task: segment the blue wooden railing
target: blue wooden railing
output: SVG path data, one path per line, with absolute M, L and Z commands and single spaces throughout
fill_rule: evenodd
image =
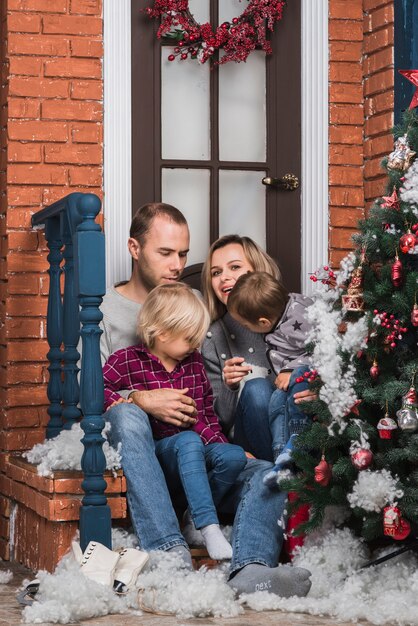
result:
M 105 291 L 105 240 L 100 225 L 95 222 L 101 206 L 100 199 L 94 194 L 72 193 L 32 216 L 32 227 L 43 226 L 49 251 L 48 255 L 50 282 L 47 315 L 48 362 L 49 380 L 47 391 L 49 406 L 47 410 L 50 417 L 46 432 L 48 438 L 54 437 L 81 419 L 84 449 L 81 461 L 84 478 L 82 485 L 84 492 L 80 514 L 80 543 L 83 550 L 91 539 L 111 547 L 111 515 L 105 494 L 106 484 L 103 475 L 106 465 L 102 444 L 104 391 L 100 353 L 100 322 L 102 318 L 100 307 Z M 78 379 L 80 354 L 77 349 L 80 336 L 82 353 L 80 383 Z M 65 287 L 61 295 L 61 277 L 63 273 Z

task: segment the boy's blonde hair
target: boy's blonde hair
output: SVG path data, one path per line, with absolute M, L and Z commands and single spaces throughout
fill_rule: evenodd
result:
M 209 325 L 209 314 L 204 304 L 186 283 L 177 283 L 175 284 L 163 284 L 156 287 L 150 292 L 140 311 L 138 320 L 137 333 L 146 346 L 151 349 L 154 345 L 156 337 L 163 332 L 167 332 L 176 336 L 185 336 L 196 349 L 201 345 Z
M 244 319 L 253 324 L 257 324 L 260 318 L 266 318 L 272 322 L 276 322 L 282 315 L 288 300 L 288 293 L 281 282 L 266 272 L 254 272 L 252 273 L 247 273 L 239 277 L 228 297 L 227 307 L 230 312 L 239 314 Z
M 255 272 L 267 272 L 279 280 L 281 279 L 281 274 L 279 268 L 273 258 L 268 255 L 258 244 L 248 237 L 233 234 L 221 237 L 212 244 L 202 270 L 202 287 L 203 295 L 209 311 L 211 322 L 217 320 L 225 314 L 227 309 L 223 303 L 218 299 L 213 290 L 212 283 L 211 268 L 212 256 L 215 251 L 231 244 L 237 244 L 242 246 L 245 257 Z

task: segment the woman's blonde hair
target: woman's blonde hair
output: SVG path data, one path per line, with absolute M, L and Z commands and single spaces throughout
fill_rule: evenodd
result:
M 159 285 L 150 292 L 140 311 L 138 320 L 137 331 L 138 335 L 148 348 L 152 349 L 155 344 L 156 337 L 163 332 L 167 332 L 176 336 L 186 336 L 191 345 L 196 349 L 201 345 L 209 325 L 209 315 L 204 303 L 192 290 L 189 286 L 183 283 Z
M 267 272 L 275 278 L 281 281 L 281 274 L 278 266 L 274 260 L 256 243 L 248 237 L 242 237 L 234 234 L 224 236 L 216 240 L 211 246 L 205 263 L 202 270 L 202 292 L 209 311 L 211 323 L 224 315 L 227 309 L 223 303 L 219 301 L 214 292 L 212 285 L 211 266 L 212 256 L 215 251 L 231 244 L 237 244 L 242 246 L 246 258 L 254 271 L 260 271 Z

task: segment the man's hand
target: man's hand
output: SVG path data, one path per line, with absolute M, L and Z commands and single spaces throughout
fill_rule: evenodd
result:
M 195 415 L 197 414 L 196 407 L 194 400 L 187 396 L 189 388 L 179 390 L 166 388 L 146 391 L 135 391 L 128 396 L 138 406 L 148 414 L 165 423 L 180 427 L 186 428 L 196 423 Z
M 279 389 L 284 390 L 282 391 L 287 391 L 289 384 L 292 372 L 283 372 L 279 373 L 275 380 L 275 386 Z
M 241 381 L 248 373 L 252 371 L 251 366 L 243 365 L 245 359 L 241 357 L 233 357 L 233 358 L 226 360 L 223 370 L 223 379 L 226 385 L 232 389 L 237 389 Z

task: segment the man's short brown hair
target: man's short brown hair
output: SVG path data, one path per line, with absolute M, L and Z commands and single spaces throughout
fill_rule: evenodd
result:
M 140 207 L 133 216 L 130 228 L 130 237 L 136 240 L 143 247 L 146 235 L 150 229 L 153 221 L 156 217 L 161 216 L 179 225 L 187 225 L 186 217 L 174 206 L 164 203 L 147 203 Z
M 260 318 L 266 318 L 273 323 L 281 317 L 288 301 L 288 293 L 281 282 L 266 272 L 249 272 L 239 277 L 228 297 L 227 305 L 229 312 L 235 312 L 250 323 L 257 324 Z

